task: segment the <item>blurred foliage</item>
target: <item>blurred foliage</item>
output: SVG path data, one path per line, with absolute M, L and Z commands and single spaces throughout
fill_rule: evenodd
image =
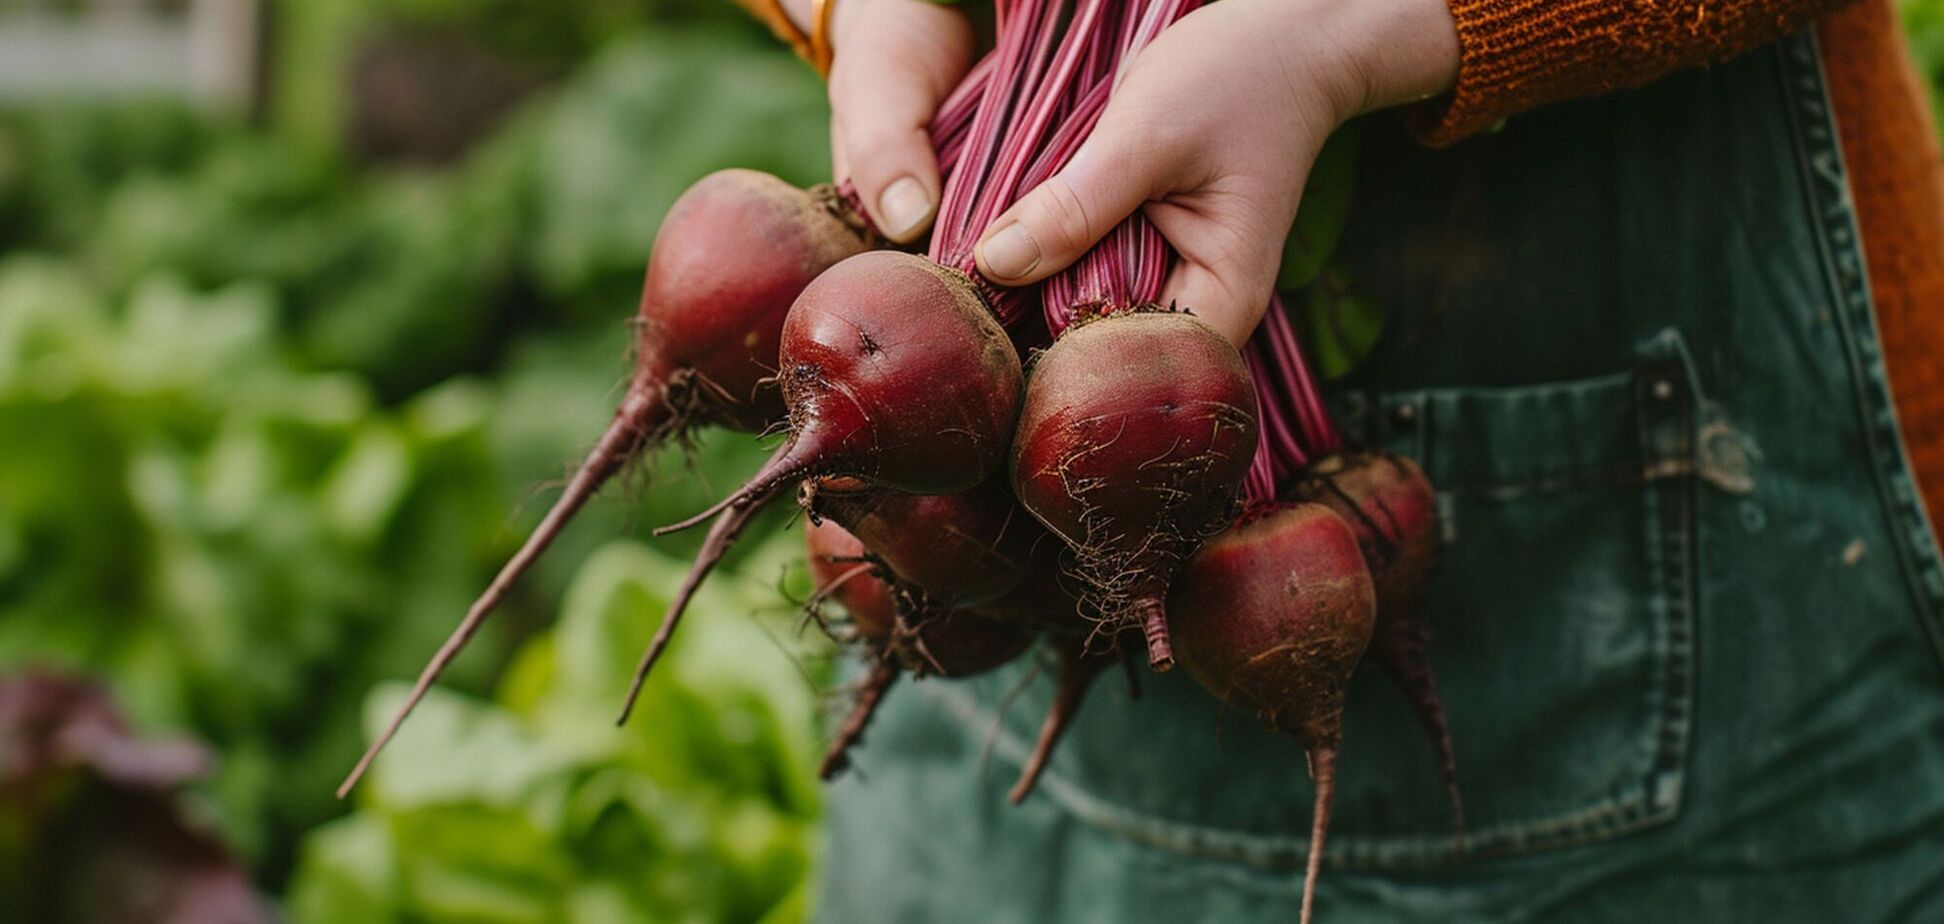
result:
M 1910 50 L 1918 70 L 1929 89 L 1933 107 L 1940 123 L 1944 123 L 1944 95 L 1940 95 L 1939 88 L 1944 86 L 1944 0 L 1898 0 Z
M 494 702 L 435 692 L 364 784 L 360 812 L 319 829 L 308 841 L 290 898 L 297 921 L 463 920 L 504 922 L 779 921 L 800 919 L 817 798 L 813 765 L 819 743 L 810 730 L 817 703 L 793 645 L 776 637 L 785 619 L 740 618 L 737 613 L 789 614 L 772 576 L 799 557 L 797 543 L 777 536 L 739 577 L 725 574 L 705 587 L 696 604 L 703 617 L 683 627 L 625 729 L 611 718 L 684 566 L 628 542 L 614 543 L 589 560 L 576 579 L 557 627 L 526 643 Z M 375 734 L 406 690 L 401 684 L 369 702 L 367 732 Z M 807 592 L 801 567 L 794 569 L 796 598 Z
M 134 736 L 106 694 L 86 679 L 45 671 L 27 671 L 0 676 L 0 853 L 0 905 L 9 921 L 56 921 L 71 924 L 119 924 L 123 922 L 257 924 L 273 920 L 270 909 L 255 892 L 244 869 L 198 817 L 193 800 L 182 797 L 182 784 L 207 774 L 213 756 L 195 742 Z
M 283 891 L 305 834 L 348 810 L 330 792 L 358 754 L 374 684 L 412 677 L 552 497 L 535 486 L 562 475 L 607 422 L 626 371 L 627 319 L 661 214 L 689 182 L 720 166 L 757 166 L 803 184 L 827 176 L 822 89 L 810 71 L 743 29 L 657 27 L 607 45 L 569 79 L 533 98 L 460 163 L 440 171 L 365 168 L 298 132 L 266 132 L 151 102 L 0 112 L 0 447 L 0 652 L 0 670 L 58 664 L 103 677 L 139 728 L 194 733 L 222 756 L 203 792 L 221 829 L 267 890 Z M 644 461 L 654 494 L 588 509 L 448 676 L 447 689 L 483 693 L 518 648 L 524 684 L 490 705 L 452 694 L 408 727 L 357 814 L 305 847 L 304 900 L 322 920 L 451 919 L 438 894 L 484 894 L 570 880 L 590 888 L 539 919 L 618 919 L 758 920 L 800 880 L 815 797 L 796 752 L 810 731 L 801 674 L 695 643 L 724 676 L 652 690 L 635 739 L 558 738 L 560 730 L 608 725 L 619 697 L 547 679 L 544 628 L 580 562 L 609 537 L 697 510 L 761 461 L 755 441 L 719 433 Z M 513 823 L 537 827 L 509 848 L 549 859 L 487 888 L 491 858 L 465 858 L 468 826 Z M 603 555 L 609 589 L 617 562 L 662 575 L 698 540 L 686 535 Z M 344 868 L 375 856 L 318 861 L 346 839 L 383 844 L 400 861 L 384 889 Z M 473 724 L 532 725 L 493 749 L 451 739 L 456 714 Z M 456 775 L 435 799 L 396 788 L 410 761 Z M 531 792 L 495 789 L 498 768 L 547 761 Z M 775 587 L 716 602 L 738 612 L 758 596 L 777 607 Z M 779 679 L 796 685 L 755 702 L 747 691 Z M 744 617 L 701 609 L 690 628 Z M 454 16 L 458 3 L 404 6 Z M 578 725 L 557 718 L 568 704 L 586 713 Z M 342 910 L 383 898 L 383 914 Z M 465 746 L 464 768 L 439 748 Z
M 279 133 L 318 147 L 338 147 L 346 108 L 345 70 L 360 43 L 383 31 L 462 34 L 467 40 L 542 78 L 565 75 L 615 39 L 650 33 L 694 37 L 700 26 L 713 36 L 731 36 L 751 45 L 760 44 L 763 31 L 726 0 L 559 0 L 543 3 L 514 0 L 271 0 L 270 10 L 276 36 L 270 110 Z

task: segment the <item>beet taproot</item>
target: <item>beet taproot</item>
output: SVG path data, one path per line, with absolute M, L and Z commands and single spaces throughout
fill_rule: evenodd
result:
M 1294 504 L 1264 512 L 1203 545 L 1174 587 L 1175 639 L 1187 671 L 1226 705 L 1256 714 L 1276 730 L 1292 735 L 1307 752 L 1316 793 L 1301 919 L 1308 922 L 1328 827 L 1347 682 L 1371 641 L 1375 618 L 1375 586 L 1351 527 L 1330 508 L 1316 504 Z

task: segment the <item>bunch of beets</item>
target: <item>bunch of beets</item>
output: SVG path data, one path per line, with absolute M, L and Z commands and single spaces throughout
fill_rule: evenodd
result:
M 1401 681 L 1433 740 L 1457 825 L 1462 825 L 1451 745 L 1412 599 L 1437 559 L 1436 496 L 1416 464 L 1391 454 L 1345 451 L 1282 306 L 1271 303 L 1262 326 L 1241 352 L 1184 307 L 1157 302 L 1175 255 L 1138 212 L 1070 269 L 1034 288 L 998 288 L 979 277 L 972 252 L 981 232 L 1014 201 L 1062 168 L 1094 125 L 1133 54 L 1200 0 L 998 0 L 997 43 L 943 106 L 931 130 L 946 182 L 938 219 L 924 255 L 885 247 L 847 185 L 800 190 L 768 175 L 732 169 L 703 178 L 671 208 L 650 257 L 638 313 L 634 374 L 614 418 L 550 511 L 426 667 L 406 703 L 343 785 L 347 793 L 408 713 L 525 570 L 601 485 L 647 449 L 711 424 L 758 435 L 787 422 L 787 438 L 750 482 L 715 506 L 668 530 L 709 523 L 707 539 L 641 662 L 628 704 L 667 643 L 695 589 L 763 506 L 789 492 L 805 512 L 815 610 L 832 599 L 849 614 L 837 636 L 862 648 L 870 667 L 821 767 L 826 779 L 842 771 L 881 699 L 901 675 L 969 677 L 1018 658 L 1043 637 L 1060 662 L 1056 698 L 1012 799 L 1025 799 L 1094 677 L 1142 649 L 1154 671 L 1177 662 L 1224 703 L 1250 710 L 1304 746 L 1317 792 L 1303 912 L 1307 921 L 1329 812 L 1346 682 L 1360 661 L 1373 659 Z

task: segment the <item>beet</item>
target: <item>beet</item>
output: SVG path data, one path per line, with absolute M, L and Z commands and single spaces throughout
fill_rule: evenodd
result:
M 1172 666 L 1165 602 L 1170 581 L 1199 544 L 1229 521 L 1254 453 L 1257 434 L 1254 385 L 1235 348 L 1209 326 L 1185 313 L 1147 309 L 1110 314 L 1069 328 L 1034 364 L 1014 444 L 1011 478 L 1021 503 L 1073 549 L 1077 574 L 1097 610 L 1116 632 L 1121 625 L 1138 625 L 1146 638 L 1150 664 L 1158 671 Z
M 340 786 L 339 798 L 347 794 L 443 670 L 455 658 L 516 581 L 604 483 L 645 450 L 699 426 L 714 424 L 758 432 L 782 415 L 781 395 L 772 380 L 786 313 L 807 285 L 830 267 L 873 246 L 873 236 L 830 186 L 803 191 L 765 173 L 726 169 L 699 180 L 670 208 L 653 247 L 636 316 L 635 371 L 613 420 L 534 532 L 500 571 L 420 675 L 405 703 Z
M 995 600 L 1021 586 L 1030 577 L 1043 551 L 1052 544 L 1037 521 L 1019 507 L 1005 478 L 994 476 L 968 492 L 948 495 L 915 495 L 872 488 L 857 479 L 828 478 L 805 481 L 798 500 L 812 518 L 827 518 L 843 526 L 902 580 L 920 589 L 934 604 L 974 605 Z
M 1315 462 L 1291 491 L 1294 499 L 1324 504 L 1337 511 L 1356 532 L 1375 581 L 1380 620 L 1389 611 L 1404 614 L 1414 609 L 1416 595 L 1435 568 L 1441 551 L 1437 499 L 1431 484 L 1413 460 L 1395 453 L 1367 451 L 1335 454 Z
M 805 288 L 785 320 L 778 354 L 790 429 L 788 440 L 742 488 L 698 516 L 657 531 L 659 535 L 715 518 L 710 534 L 642 660 L 620 719 L 625 720 L 636 692 L 660 655 L 695 589 L 758 511 L 787 485 L 806 477 L 839 476 L 858 479 L 874 487 L 915 494 L 947 494 L 969 490 L 995 473 L 1001 464 L 1024 388 L 1017 352 L 966 275 L 899 251 L 866 252 L 837 264 Z
M 1029 647 L 1033 638 L 1026 632 L 958 610 L 907 613 L 913 594 L 899 587 L 899 579 L 877 564 L 862 542 L 835 523 L 806 521 L 808 560 L 816 590 L 811 605 L 830 597 L 846 607 L 857 639 L 865 648 L 872 667 L 857 689 L 854 705 L 834 736 L 819 770 L 821 778 L 829 781 L 849 765 L 848 751 L 860 741 L 884 695 L 903 673 L 963 678 L 988 671 L 1015 658 Z
M 949 494 L 972 489 L 1000 468 L 1025 389 L 1018 355 L 968 276 L 916 256 L 894 251 L 873 251 L 840 262 L 805 288 L 783 323 L 778 363 L 790 430 L 787 445 L 738 491 L 701 514 L 662 530 L 672 531 L 695 525 L 724 510 L 761 504 L 784 485 L 809 476 L 840 475 L 910 494 Z
M 1356 452 L 1329 456 L 1313 465 L 1292 492 L 1297 499 L 1329 505 L 1353 529 L 1376 584 L 1377 622 L 1368 658 L 1380 664 L 1402 688 L 1433 747 L 1452 812 L 1454 829 L 1462 835 L 1464 818 L 1452 738 L 1433 669 L 1425 653 L 1430 634 L 1417 609 L 1416 597 L 1438 562 L 1441 547 L 1436 494 L 1418 466 L 1407 457 L 1387 452 Z
M 836 522 L 807 519 L 804 524 L 807 551 L 806 559 L 814 590 L 807 606 L 814 614 L 824 600 L 833 600 L 843 607 L 850 618 L 853 636 L 838 641 L 860 641 L 882 647 L 890 638 L 897 621 L 898 607 L 891 585 L 882 578 L 883 568 L 861 541 Z
M 1352 529 L 1333 510 L 1318 504 L 1295 504 L 1271 510 L 1204 544 L 1174 588 L 1175 636 L 1186 669 L 1226 705 L 1254 712 L 1276 729 L 1294 736 L 1306 751 L 1317 792 L 1301 919 L 1308 922 L 1329 819 L 1346 684 L 1371 640 L 1375 619 L 1375 588 Z

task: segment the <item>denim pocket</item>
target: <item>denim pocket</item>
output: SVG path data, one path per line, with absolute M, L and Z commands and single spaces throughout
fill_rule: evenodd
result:
M 1435 636 L 1430 648 L 1452 724 L 1469 826 L 1463 856 L 1523 853 L 1596 841 L 1668 821 L 1679 812 L 1693 711 L 1695 658 L 1694 439 L 1699 401 L 1678 335 L 1670 332 L 1644 344 L 1638 364 L 1599 377 L 1510 388 L 1447 388 L 1344 396 L 1341 415 L 1350 431 L 1419 459 L 1439 490 L 1449 545 L 1420 603 Z M 1223 715 L 1216 701 L 1178 672 L 1154 677 L 1137 703 L 1102 682 L 1055 758 L 1039 792 L 1082 820 L 1151 846 L 1256 866 L 1299 867 L 1307 853 L 1310 793 L 1300 748 L 1244 715 Z M 1337 865 L 1374 870 L 1434 866 L 1460 857 L 1430 750 L 1405 701 L 1384 673 L 1367 665 L 1352 684 L 1328 858 Z M 972 734 L 987 738 L 1014 674 L 964 684 L 925 685 Z M 991 740 L 1001 756 L 1021 756 L 1037 722 L 1031 708 L 1013 708 Z
M 1693 713 L 1696 626 L 1694 459 L 1699 399 L 1677 334 L 1669 332 L 1646 343 L 1635 367 L 1597 378 L 1508 388 L 1419 390 L 1352 397 L 1345 418 L 1372 441 L 1417 458 L 1439 490 L 1447 550 L 1419 605 L 1435 636 L 1429 651 L 1450 715 L 1470 828 L 1464 846 L 1471 855 L 1518 853 L 1586 843 L 1671 820 L 1679 810 Z M 1348 864 L 1377 867 L 1432 862 L 1453 852 L 1445 807 L 1408 707 L 1383 672 L 1364 670 L 1353 684 L 1347 716 L 1337 831 L 1331 841 Z

